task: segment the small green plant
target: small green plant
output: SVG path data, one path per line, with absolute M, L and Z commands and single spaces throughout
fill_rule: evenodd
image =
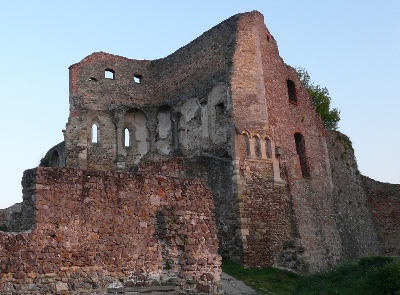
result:
M 1 224 L 3 225 L 0 225 L 0 231 L 5 232 L 7 232 L 7 226 L 5 224 Z

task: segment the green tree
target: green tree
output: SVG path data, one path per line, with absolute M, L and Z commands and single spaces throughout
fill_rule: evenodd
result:
M 311 81 L 310 76 L 304 68 L 299 67 L 296 69 L 299 78 L 304 87 L 306 88 L 312 100 L 313 105 L 316 107 L 316 110 L 321 116 L 323 123 L 325 129 L 338 130 L 338 123 L 340 120 L 340 110 L 336 108 L 332 109 L 330 108 L 331 99 L 327 88 L 323 88 L 318 85 L 314 85 Z

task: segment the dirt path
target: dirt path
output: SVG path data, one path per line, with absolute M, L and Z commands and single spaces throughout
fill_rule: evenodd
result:
M 221 280 L 223 289 L 225 294 L 230 295 L 255 295 L 257 294 L 255 290 L 250 287 L 246 285 L 241 281 L 240 281 L 229 275 L 223 272 L 221 276 Z

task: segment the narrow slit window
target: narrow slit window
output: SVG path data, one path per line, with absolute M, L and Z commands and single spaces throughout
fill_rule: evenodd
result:
M 115 79 L 115 71 L 111 69 L 106 69 L 105 72 L 105 78 L 108 79 Z
M 98 124 L 93 124 L 92 127 L 91 131 L 92 143 L 98 143 L 99 135 L 99 129 L 97 125 Z
M 220 117 L 224 115 L 224 103 L 222 102 L 220 103 L 215 106 L 216 110 L 216 113 L 217 117 Z
M 254 148 L 255 156 L 259 158 L 261 158 L 261 151 L 260 142 L 260 138 L 256 137 L 253 138 Z
M 290 80 L 287 80 L 287 85 L 289 100 L 291 102 L 297 104 L 297 99 L 296 88 L 294 82 Z
M 266 138 L 265 141 L 266 154 L 267 158 L 271 159 L 272 157 L 272 153 L 271 140 L 268 138 Z
M 246 150 L 246 154 L 247 156 L 251 156 L 250 147 L 250 139 L 248 135 L 246 135 L 245 138 Z
M 139 75 L 134 75 L 134 82 L 138 84 L 140 84 L 142 82 L 143 76 Z
M 293 136 L 295 137 L 296 151 L 299 157 L 300 165 L 303 178 L 310 178 L 311 176 L 311 171 L 306 153 L 306 149 L 305 144 L 304 137 L 301 133 L 297 133 Z
M 59 166 L 59 155 L 57 151 L 53 151 L 52 155 L 51 153 L 50 163 L 50 167 L 54 167 L 58 168 Z
M 125 147 L 130 147 L 130 132 L 128 128 L 125 128 L 124 133 L 124 143 Z

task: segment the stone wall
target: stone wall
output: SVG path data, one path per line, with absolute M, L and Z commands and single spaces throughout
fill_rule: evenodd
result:
M 64 141 L 60 143 L 51 148 L 46 154 L 40 162 L 40 166 L 51 167 L 60 168 L 65 167 L 65 160 L 66 162 L 65 155 L 65 143 Z
M 5 209 L 0 209 L 0 227 L 6 232 L 20 232 L 27 231 L 31 230 L 34 225 L 35 219 L 36 209 L 35 204 L 36 196 L 34 193 L 35 187 L 31 185 L 31 179 L 35 177 L 35 170 L 28 170 L 24 172 L 21 184 L 22 184 L 23 201 L 21 203 L 17 203 Z
M 93 53 L 70 67 L 70 114 L 65 133 L 67 167 L 76 167 L 82 169 L 130 171 L 142 159 L 156 160 L 179 155 L 197 154 L 205 150 L 220 154 L 232 153 L 231 148 L 232 132 L 227 126 L 231 104 L 227 82 L 230 76 L 231 58 L 235 48 L 235 33 L 238 16 L 234 16 L 208 31 L 190 43 L 165 58 L 152 61 L 139 61 L 101 52 Z M 93 142 L 92 125 L 99 129 L 99 142 Z M 131 144 L 125 145 L 125 128 L 129 129 Z M 112 73 L 111 79 L 106 77 L 106 73 Z
M 233 72 L 231 82 L 233 109 L 232 114 L 235 127 L 239 134 L 236 138 L 236 150 L 235 159 L 239 161 L 239 170 L 246 171 L 250 158 L 270 158 L 270 163 L 263 173 L 269 174 L 271 163 L 274 176 L 267 175 L 261 191 L 251 191 L 253 196 L 261 195 L 264 188 L 266 201 L 271 201 L 270 208 L 276 207 L 287 212 L 293 212 L 292 225 L 288 214 L 283 214 L 279 218 L 282 230 L 269 245 L 269 251 L 276 254 L 283 245 L 275 246 L 284 240 L 299 239 L 300 243 L 299 247 L 309 270 L 314 271 L 327 268 L 334 265 L 340 260 L 341 254 L 340 238 L 335 222 L 332 195 L 332 187 L 328 156 L 322 122 L 311 103 L 311 99 L 299 80 L 295 70 L 285 64 L 279 55 L 276 41 L 265 26 L 263 16 L 255 11 L 241 15 L 239 20 L 236 39 L 238 44 L 233 59 Z M 243 183 L 255 183 L 259 181 L 255 175 L 261 171 L 254 168 L 254 172 L 246 178 L 237 177 L 238 187 Z M 272 154 L 264 155 L 268 149 L 265 146 L 269 139 L 271 143 Z M 302 138 L 302 148 L 300 153 L 296 143 L 296 137 Z M 289 86 L 290 82 L 294 89 L 295 99 L 290 96 Z M 258 220 L 256 216 L 250 216 L 250 209 L 243 218 Z M 241 136 L 248 137 L 247 142 L 237 139 Z M 249 194 L 247 186 L 243 186 L 244 195 Z M 278 217 L 276 213 L 272 213 L 272 220 Z M 287 190 L 282 190 L 280 185 L 286 185 Z M 249 205 L 243 202 L 244 209 Z M 247 143 L 248 149 L 243 150 Z M 272 238 L 265 235 L 264 239 Z M 243 197 L 239 194 L 239 200 Z
M 252 11 L 229 18 L 167 57 L 152 61 L 141 61 L 101 52 L 93 53 L 70 67 L 70 114 L 64 135 L 66 167 L 98 171 L 131 171 L 142 177 L 150 173 L 169 178 L 193 177 L 203 179 L 211 190 L 214 202 L 220 254 L 248 266 L 267 266 L 274 265 L 300 271 L 318 271 L 332 267 L 342 259 L 378 253 L 379 248 L 360 182 L 357 177 L 353 155 L 329 133 L 327 139 L 320 116 L 316 112 L 308 93 L 299 80 L 295 69 L 285 64 L 279 54 L 277 43 L 265 25 L 262 13 Z
M 369 203 L 374 219 L 375 228 L 382 248 L 382 252 L 387 255 L 400 255 L 400 184 L 392 184 L 379 182 L 364 176 L 362 176 L 362 183 L 366 191 Z
M 25 189 L 29 188 L 30 196 L 35 196 L 36 222 L 30 233 L 0 233 L 0 294 L 104 294 L 109 286 L 142 286 L 171 284 L 171 280 L 178 283 L 176 288 L 184 291 L 209 293 L 219 291 L 220 258 L 217 253 L 218 243 L 211 192 L 204 186 L 204 182 L 197 179 L 136 175 L 131 173 L 90 171 L 68 168 L 60 169 L 39 167 L 25 172 L 23 185 Z
M 369 204 L 358 169 L 350 139 L 345 135 L 336 131 L 327 130 L 326 135 L 333 181 L 334 186 L 333 195 L 337 226 L 339 230 L 343 250 L 342 259 L 356 259 L 360 257 L 380 254 L 381 250 L 374 224 Z
M 5 209 L 0 209 L 0 230 L 3 231 L 18 231 L 15 225 L 17 225 L 21 223 L 22 208 L 22 204 L 21 203 L 17 203 Z
M 203 154 L 202 156 L 190 158 L 176 158 L 163 161 L 141 163 L 137 172 L 176 177 L 187 177 L 204 179 L 208 187 L 212 190 L 215 209 L 216 222 L 218 230 L 219 252 L 223 257 L 229 258 L 237 262 L 243 262 L 243 255 L 242 242 L 239 238 L 238 231 L 240 231 L 240 218 L 238 200 L 234 193 L 235 189 L 232 180 L 232 166 L 235 166 L 231 159 L 213 156 L 208 154 Z

